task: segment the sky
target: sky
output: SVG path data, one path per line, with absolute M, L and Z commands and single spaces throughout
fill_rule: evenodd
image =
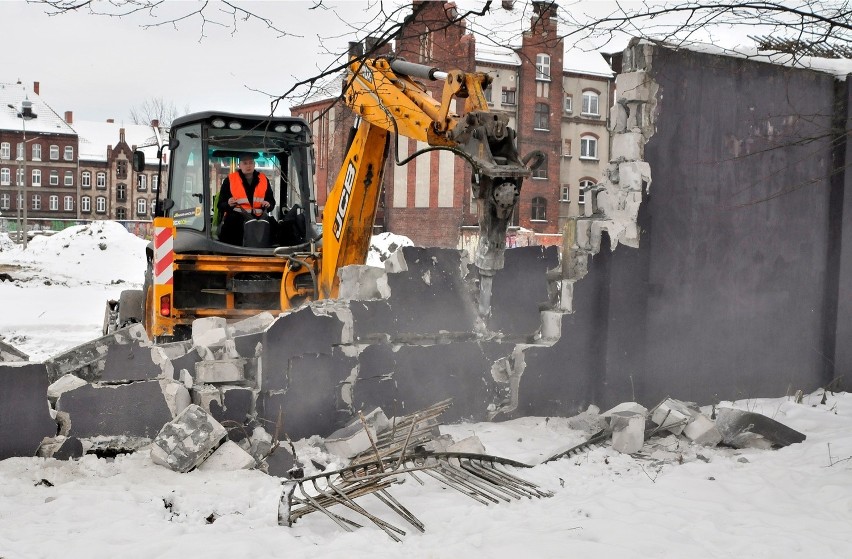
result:
M 806 441 L 776 450 L 699 446 L 666 432 L 649 440 L 638 454 L 621 454 L 608 445 L 545 464 L 544 460 L 586 439 L 598 410 L 590 409 L 583 419 L 529 417 L 494 423 L 462 423 L 440 427 L 457 442 L 475 435 L 487 452 L 534 466 L 512 472 L 554 494 L 550 498 L 517 500 L 485 506 L 422 475 L 423 485 L 405 476 L 388 491 L 426 525 L 422 535 L 371 496 L 357 501 L 407 533 L 399 544 L 362 519 L 363 527 L 348 534 L 318 513 L 308 514 L 290 527 L 277 525 L 281 480 L 255 470 L 196 470 L 182 475 L 152 462 L 148 448 L 110 459 L 88 455 L 78 460 L 61 461 L 50 458 L 22 457 L 0 460 L 0 557 L 7 559 L 161 558 L 308 557 L 315 559 L 349 557 L 414 558 L 488 557 L 494 559 L 588 557 L 628 559 L 666 558 L 847 559 L 852 543 L 852 394 L 816 391 L 797 404 L 792 397 L 750 399 L 716 404 L 761 413 L 805 434 Z M 135 285 L 144 267 L 143 242 L 113 222 L 98 222 L 34 240 L 25 251 L 0 233 L 0 270 L 13 276 L 14 281 L 0 281 L 0 331 L 48 353 L 90 339 L 100 327 L 103 296 Z M 334 470 L 343 460 L 328 453 L 319 437 L 294 442 L 312 474 L 308 456 Z

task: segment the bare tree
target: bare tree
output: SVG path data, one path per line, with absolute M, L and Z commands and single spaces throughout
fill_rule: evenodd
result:
M 176 107 L 173 102 L 166 101 L 161 97 L 149 99 L 138 105 L 130 109 L 130 119 L 134 124 L 143 125 L 150 125 L 152 121 L 157 120 L 161 126 L 168 128 L 174 119 L 189 112 L 189 106 L 185 107 L 183 111 L 179 111 Z

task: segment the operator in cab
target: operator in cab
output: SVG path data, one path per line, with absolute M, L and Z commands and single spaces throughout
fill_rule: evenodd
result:
M 221 228 L 219 232 L 219 240 L 230 244 L 243 245 L 243 230 L 246 220 L 260 218 L 264 211 L 268 213 L 267 217 L 271 225 L 275 225 L 270 214 L 275 205 L 275 201 L 271 186 L 266 176 L 255 170 L 255 153 L 245 153 L 240 155 L 237 171 L 233 172 L 223 181 L 218 197 L 218 210 L 221 217 Z

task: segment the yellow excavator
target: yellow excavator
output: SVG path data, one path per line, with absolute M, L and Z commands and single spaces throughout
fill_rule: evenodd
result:
M 353 43 L 342 99 L 356 113 L 356 126 L 333 189 L 328 196 L 321 224 L 317 222 L 312 139 L 309 124 L 300 118 L 202 112 L 180 117 L 172 123 L 168 144 L 168 188 L 162 200 L 158 197 L 153 240 L 147 249 L 148 266 L 142 291 L 129 290 L 107 306 L 104 334 L 133 322 L 142 322 L 151 340 L 164 341 L 188 338 L 193 319 L 215 316 L 238 320 L 264 311 L 282 312 L 312 300 L 337 297 L 339 269 L 346 265 L 365 264 L 392 138 L 405 137 L 428 143 L 429 147 L 395 164 L 402 165 L 422 153 L 436 149 L 449 150 L 472 164 L 472 195 L 480 201 L 480 242 L 473 261 L 480 274 L 480 314 L 490 311 L 490 277 L 503 266 L 506 230 L 518 200 L 522 182 L 543 159 L 537 151 L 521 161 L 517 153 L 515 132 L 508 125 L 508 116 L 489 111 L 483 91 L 491 81 L 487 74 L 438 69 L 388 56 L 365 58 Z M 272 232 L 238 246 L 219 241 L 215 196 L 220 183 L 233 171 L 237 161 L 248 152 L 255 158 L 256 168 L 266 176 L 276 201 Z M 444 81 L 441 99 L 431 97 L 421 80 Z M 453 112 L 450 106 L 454 99 L 465 100 L 461 116 Z M 144 154 L 134 153 L 133 168 L 144 168 Z

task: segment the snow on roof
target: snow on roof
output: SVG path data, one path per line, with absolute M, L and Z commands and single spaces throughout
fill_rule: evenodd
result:
M 142 125 L 92 121 L 77 121 L 73 126 L 79 136 L 79 159 L 89 161 L 107 161 L 107 146 L 115 146 L 119 143 L 121 135 L 121 129 L 125 129 L 125 141 L 130 147 L 137 146 L 145 153 L 146 159 L 151 160 L 156 157 L 157 145 L 155 129 L 150 126 Z
M 488 44 L 487 45 L 477 41 L 475 47 L 476 47 L 475 56 L 477 62 L 492 63 L 516 66 L 521 66 L 521 61 L 520 56 L 511 48 Z
M 566 48 L 563 59 L 563 71 L 568 72 L 613 78 L 614 74 L 608 63 L 599 52 L 589 51 L 573 48 Z
M 0 129 L 9 130 L 21 130 L 23 121 L 18 115 L 21 109 L 21 103 L 26 99 L 32 102 L 32 110 L 36 117 L 26 121 L 26 128 L 27 132 L 39 133 L 68 134 L 72 135 L 76 132 L 46 103 L 34 91 L 28 91 L 21 83 L 0 83 Z

